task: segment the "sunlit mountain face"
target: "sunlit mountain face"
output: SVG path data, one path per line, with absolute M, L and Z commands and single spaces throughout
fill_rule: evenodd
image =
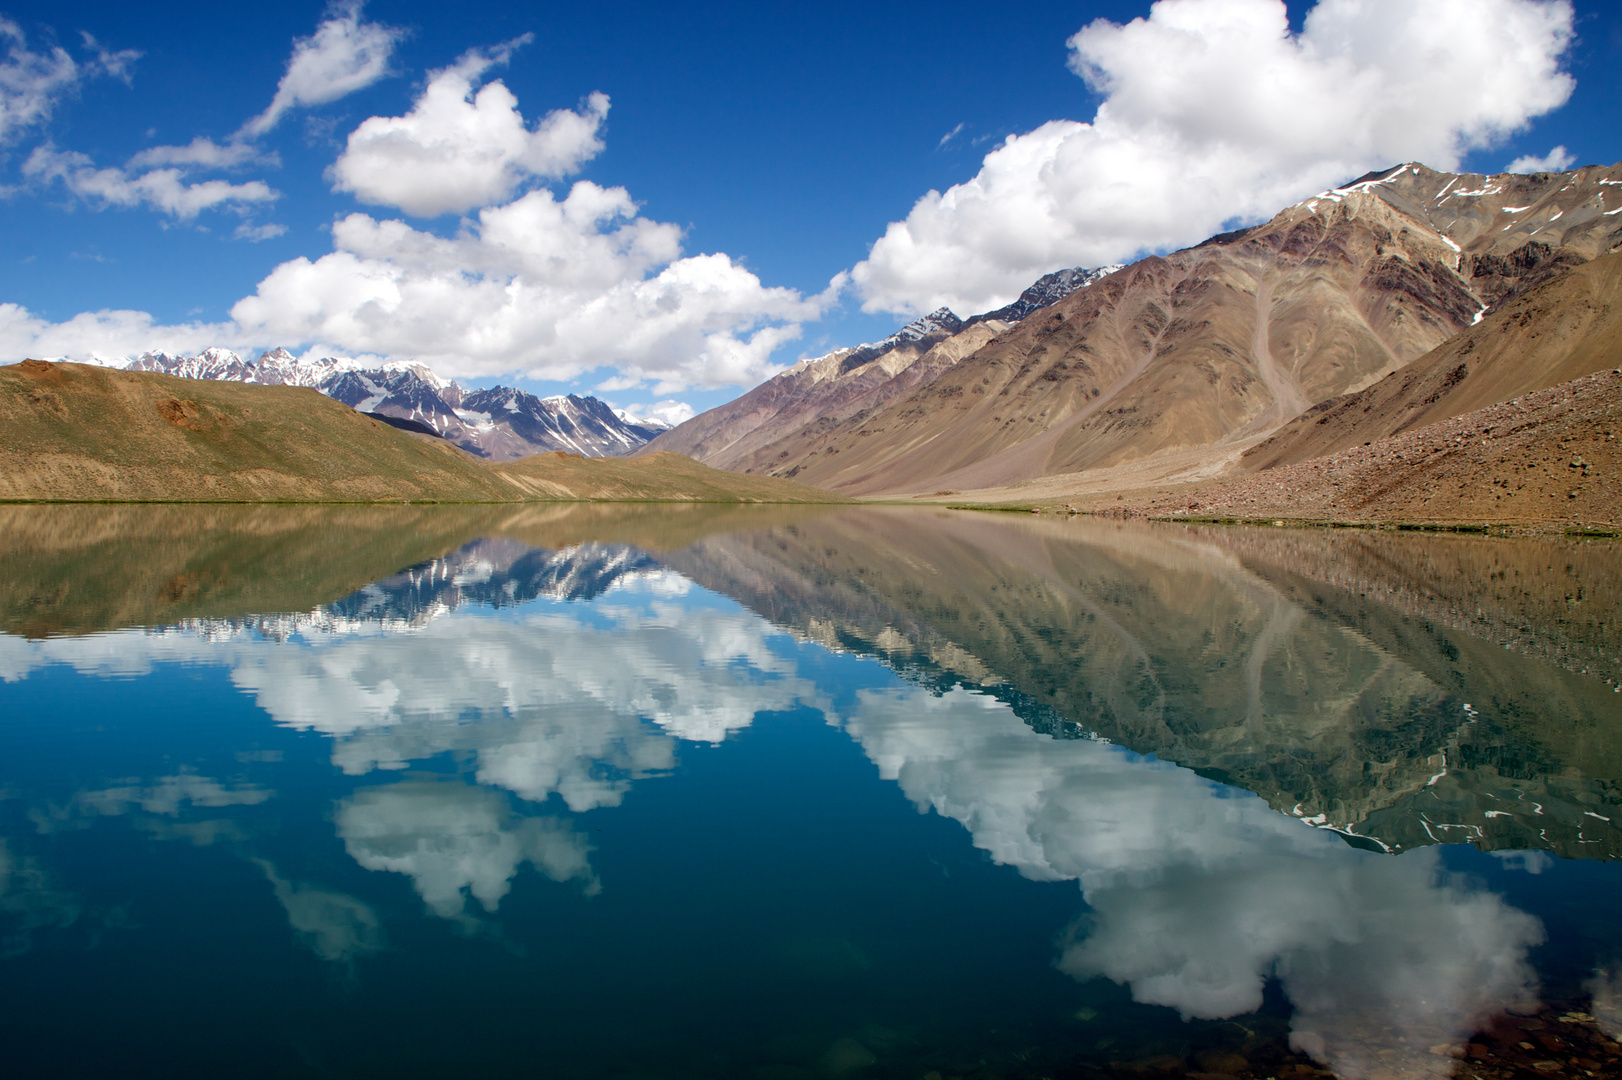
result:
M 140 1073 L 776 1076 L 1453 1076 L 1468 1068 L 1612 1068 L 1618 1031 L 1619 778 L 1618 570 L 1612 550 L 1591 542 L 1197 529 L 879 508 L 793 511 L 368 509 L 290 511 L 267 548 L 272 511 L 35 508 L 3 519 L 14 577 L 0 595 L 0 973 L 9 1003 L 2 1059 L 22 1075 Z M 381 546 L 406 533 L 433 552 Z

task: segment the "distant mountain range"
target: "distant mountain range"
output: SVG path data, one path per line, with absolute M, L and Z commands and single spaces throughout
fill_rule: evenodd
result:
M 635 450 L 669 427 L 664 423 L 619 413 L 595 397 L 571 395 L 544 398 L 509 387 L 468 390 L 442 379 L 424 365 L 394 362 L 370 368 L 346 358 L 298 359 L 284 349 L 268 351 L 252 362 L 227 349 L 213 348 L 191 357 L 149 352 L 126 365 L 128 370 L 156 372 L 185 378 L 309 387 L 402 429 L 438 436 L 491 461 L 512 461 L 536 453 L 562 451 L 589 457 L 619 456 Z
M 963 496 L 975 491 L 993 501 L 1027 498 L 1032 481 L 1058 493 L 1112 477 L 1139 486 L 1204 480 L 1241 469 L 1241 454 L 1317 404 L 1369 388 L 1514 301 L 1622 245 L 1622 165 L 1533 174 L 1450 174 L 1413 163 L 1374 173 L 1287 208 L 1266 223 L 1220 235 L 1192 248 L 1098 271 L 1069 270 L 1043 279 L 1011 306 L 966 320 L 938 310 L 881 343 L 805 361 L 731 402 L 660 434 L 645 450 L 675 450 L 717 467 L 793 479 L 849 495 Z M 1558 378 L 1529 368 L 1525 378 L 1495 377 L 1502 385 L 1534 389 Z
M 450 502 L 483 504 L 593 500 L 728 503 L 833 501 L 827 493 L 795 484 L 710 469 L 678 454 L 589 458 L 561 451 L 533 454 L 516 461 L 481 461 L 443 439 L 410 434 L 309 387 L 257 384 L 227 379 L 183 379 L 156 372 L 30 359 L 0 368 L 0 501 L 278 503 Z

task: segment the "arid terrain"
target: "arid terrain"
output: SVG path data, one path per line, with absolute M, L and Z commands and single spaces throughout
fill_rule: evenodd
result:
M 1361 392 L 1331 399 L 1311 408 L 1241 457 L 1240 467 L 1250 472 L 1309 460 L 1457 416 L 1622 364 L 1622 253 L 1614 253 L 1573 269 L 1512 303 L 1415 362 Z
M 801 485 L 722 472 L 669 452 L 638 458 L 587 458 L 556 452 L 505 463 L 484 463 L 442 439 L 404 432 L 308 388 L 205 381 L 82 365 L 31 361 L 0 368 L 0 501 L 353 502 L 389 501 L 512 502 L 585 499 L 744 502 L 826 502 L 836 497 Z
M 1268 438 L 1216 454 L 1163 454 L 1146 461 L 936 498 L 988 504 L 1009 503 L 1155 516 L 1342 522 L 1615 529 L 1622 518 L 1617 432 L 1622 415 L 1622 253 L 1612 253 L 1568 271 L 1515 298 L 1457 336 L 1361 391 L 1326 400 L 1299 415 Z
M 1616 368 L 1323 457 L 1268 469 L 1250 477 L 1178 495 L 1128 504 L 1131 513 L 1150 516 L 1284 519 L 1354 523 L 1494 524 L 1525 525 L 1548 523 L 1613 531 L 1622 526 L 1622 371 Z
M 1285 209 L 1270 221 L 1169 255 L 1146 258 L 1027 312 L 1012 326 L 969 320 L 957 334 L 922 337 L 908 350 L 870 361 L 848 350 L 802 364 L 742 397 L 657 437 L 647 449 L 674 448 L 726 468 L 795 479 L 849 495 L 984 504 L 1148 504 L 1204 485 L 1362 444 L 1618 365 L 1615 306 L 1621 269 L 1612 251 L 1622 239 L 1622 167 L 1589 167 L 1565 173 L 1454 175 L 1411 164 L 1369 176 Z M 1598 520 L 1612 513 L 1596 503 L 1577 510 Z M 1429 490 L 1430 510 L 1447 509 Z

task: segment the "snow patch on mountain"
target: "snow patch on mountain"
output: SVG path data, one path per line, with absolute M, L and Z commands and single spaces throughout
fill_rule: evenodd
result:
M 596 398 L 562 395 L 543 398 L 509 386 L 467 390 L 418 363 L 403 361 L 370 364 L 344 357 L 300 358 L 281 348 L 270 350 L 251 362 L 228 349 L 211 348 L 192 356 L 148 352 L 128 363 L 125 368 L 188 378 L 313 388 L 364 413 L 417 423 L 468 451 L 491 460 L 513 460 L 536 453 L 560 450 L 590 457 L 623 455 L 647 442 L 668 425 L 623 416 Z
M 1097 268 L 1068 268 L 1046 275 L 1026 289 L 1016 301 L 1002 308 L 963 319 L 946 307 L 941 307 L 909 323 L 885 339 L 801 361 L 791 368 L 791 372 L 817 365 L 831 358 L 838 358 L 840 373 L 854 370 L 906 345 L 920 345 L 926 348 L 938 341 L 955 335 L 976 324 L 995 321 L 1011 325 L 1122 268 L 1119 263 Z

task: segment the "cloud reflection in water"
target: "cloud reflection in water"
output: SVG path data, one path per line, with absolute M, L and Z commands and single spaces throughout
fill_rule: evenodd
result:
M 1434 1045 L 1458 1046 L 1494 1013 L 1535 1003 L 1535 980 L 1525 953 L 1543 937 L 1537 920 L 1447 876 L 1433 847 L 1395 857 L 1363 851 L 1271 810 L 1260 798 L 1207 781 L 1190 771 L 1096 742 L 1037 737 L 1004 705 L 961 688 L 939 696 L 902 689 L 865 693 L 845 728 L 916 805 L 961 822 L 992 858 L 1038 880 L 1078 880 L 1091 909 L 1063 947 L 1058 966 L 1080 980 L 1099 975 L 1130 985 L 1136 1000 L 1173 1007 L 1186 1017 L 1227 1017 L 1259 1008 L 1265 979 L 1276 974 L 1295 1007 L 1292 1042 L 1350 1079 L 1375 1075 L 1376 1053 L 1396 1049 L 1408 1073 L 1440 1077 L 1451 1072 L 1451 1060 L 1427 1052 Z
M 406 875 L 432 914 L 471 927 L 468 898 L 495 912 L 523 864 L 591 894 L 600 888 L 585 838 L 566 818 L 525 813 L 510 797 L 544 804 L 554 793 L 571 812 L 619 805 L 634 781 L 673 769 L 678 740 L 719 742 L 767 712 L 808 704 L 833 718 L 915 805 L 960 822 L 991 857 L 1035 880 L 1077 880 L 1090 908 L 1063 945 L 1057 964 L 1078 979 L 1104 976 L 1130 986 L 1135 998 L 1199 1017 L 1231 1016 L 1258 1008 L 1266 979 L 1276 976 L 1295 1006 L 1294 1043 L 1351 1078 L 1374 1076 L 1374 1053 L 1395 1051 L 1404 1073 L 1442 1077 L 1452 1064 L 1428 1048 L 1459 1045 L 1490 1014 L 1530 1003 L 1535 981 L 1525 956 L 1542 934 L 1538 921 L 1447 875 L 1434 848 L 1394 857 L 1369 853 L 1269 809 L 1260 798 L 1103 743 L 1038 736 L 1003 702 L 960 688 L 938 695 L 907 685 L 858 693 L 850 716 L 836 716 L 837 686 L 819 685 L 796 659 L 820 648 L 790 641 L 770 623 L 663 570 L 625 581 L 588 604 L 527 605 L 500 616 L 446 610 L 410 625 L 318 620 L 282 641 L 221 626 L 206 631 L 116 634 L 0 645 L 5 678 L 20 678 L 43 663 L 65 662 L 89 673 L 137 673 L 163 661 L 219 664 L 278 724 L 330 737 L 334 763 L 351 776 L 404 768 L 446 754 L 468 757 L 474 782 L 413 776 L 362 787 L 340 801 L 333 821 L 347 853 L 366 869 Z M 341 961 L 381 947 L 376 913 L 352 896 L 292 883 L 261 863 L 294 929 L 320 957 Z M 231 805 L 197 778 L 187 789 L 134 783 L 101 795 L 106 806 Z
M 495 911 L 520 866 L 526 861 L 555 881 L 581 880 L 588 895 L 601 889 L 589 862 L 590 846 L 568 821 L 552 817 L 522 817 L 512 813 L 503 794 L 489 789 L 456 782 L 410 781 L 362 789 L 341 804 L 335 822 L 348 854 L 366 869 L 407 874 L 430 911 L 443 918 L 466 922 L 464 888 L 489 912 Z

